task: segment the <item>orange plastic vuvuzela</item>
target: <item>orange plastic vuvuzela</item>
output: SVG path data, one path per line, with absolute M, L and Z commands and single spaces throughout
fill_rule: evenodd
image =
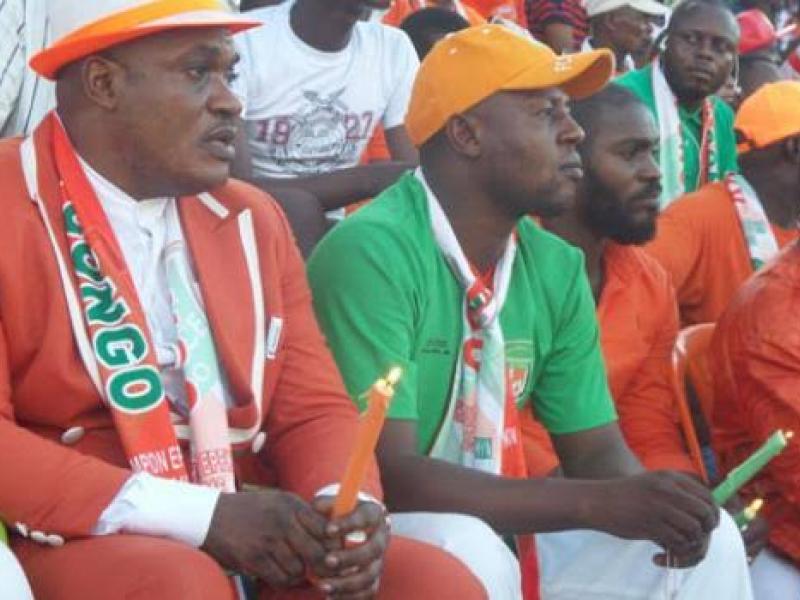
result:
M 386 376 L 378 379 L 369 390 L 368 397 L 368 406 L 360 419 L 357 434 L 333 509 L 332 514 L 334 518 L 343 516 L 353 511 L 356 505 L 359 491 L 366 477 L 367 471 L 385 421 L 387 409 L 395 391 L 395 387 L 402 376 L 402 370 L 398 367 L 393 367 Z

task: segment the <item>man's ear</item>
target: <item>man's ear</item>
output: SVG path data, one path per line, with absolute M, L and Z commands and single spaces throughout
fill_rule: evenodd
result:
M 466 114 L 458 114 L 450 118 L 445 126 L 445 132 L 449 143 L 453 150 L 465 157 L 474 159 L 479 157 L 481 153 L 481 124 L 479 120 L 472 115 Z
M 96 104 L 108 110 L 114 110 L 119 102 L 122 85 L 126 75 L 124 67 L 110 58 L 100 55 L 93 55 L 84 60 L 81 69 L 81 78 L 85 95 Z

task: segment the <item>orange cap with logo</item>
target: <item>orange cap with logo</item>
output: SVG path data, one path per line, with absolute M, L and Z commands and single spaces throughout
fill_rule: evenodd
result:
M 741 140 L 738 146 L 739 153 L 743 154 L 751 150 L 765 147 L 794 136 L 800 136 L 800 82 L 790 81 L 780 81 L 764 85 L 742 103 L 735 118 L 734 128 L 740 134 Z
M 405 124 L 412 142 L 420 147 L 443 127 L 450 117 L 467 110 L 497 92 L 534 90 L 558 87 L 572 97 L 581 98 L 596 92 L 606 84 L 614 72 L 614 56 L 607 48 L 577 54 L 557 55 L 547 46 L 529 37 L 525 37 L 499 25 L 483 25 L 465 29 L 448 36 L 437 43 L 421 64 L 414 85 Z

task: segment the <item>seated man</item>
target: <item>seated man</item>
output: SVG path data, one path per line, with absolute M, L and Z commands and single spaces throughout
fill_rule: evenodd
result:
M 623 442 L 607 388 L 592 301 L 578 250 L 535 226 L 525 214 L 556 215 L 571 205 L 582 171 L 576 148 L 583 133 L 569 115 L 566 92 L 581 97 L 598 90 L 612 73 L 614 63 L 608 50 L 558 57 L 548 47 L 493 25 L 459 31 L 437 44 L 422 63 L 407 117 L 409 132 L 420 149 L 422 169 L 406 176 L 371 204 L 332 231 L 311 257 L 309 271 L 316 310 L 352 397 L 360 398 L 376 373 L 395 363 L 406 370 L 378 448 L 388 503 L 393 509 L 464 513 L 482 518 L 501 534 L 523 536 L 519 541 L 526 597 L 536 590 L 527 533 L 593 529 L 624 538 L 657 542 L 629 542 L 594 532 L 579 531 L 536 537 L 541 556 L 541 591 L 544 598 L 617 597 L 624 588 L 642 598 L 655 596 L 671 578 L 651 560 L 662 548 L 674 564 L 697 567 L 674 574 L 682 597 L 750 598 L 743 548 L 729 518 L 712 538 L 709 559 L 702 561 L 720 515 L 707 490 L 691 477 L 675 472 L 645 473 Z M 530 401 L 551 435 L 567 479 L 526 479 L 516 411 L 529 410 Z M 448 545 L 453 534 L 446 523 L 420 525 L 412 518 L 393 518 L 393 530 Z M 480 548 L 459 546 L 468 564 L 480 563 Z M 519 598 L 498 588 L 493 598 Z
M 587 0 L 586 9 L 589 19 L 590 34 L 583 43 L 583 50 L 605 47 L 610 49 L 615 55 L 618 74 L 636 69 L 633 57 L 646 52 L 652 43 L 653 21 L 657 18 L 666 16 L 668 8 L 656 0 Z
M 727 176 L 725 180 L 707 185 L 669 206 L 659 218 L 657 236 L 646 248 L 670 274 L 676 289 L 682 322 L 686 324 L 713 322 L 719 318 L 737 289 L 762 265 L 773 257 L 779 248 L 798 238 L 797 220 L 800 214 L 797 192 L 800 174 L 800 82 L 777 82 L 763 87 L 743 103 L 736 117 L 735 128 L 743 139 L 740 149 L 741 176 Z
M 327 229 L 323 211 L 336 211 L 351 203 L 373 197 L 396 180 L 400 174 L 417 163 L 417 152 L 409 140 L 403 124 L 418 60 L 410 41 L 401 31 L 385 25 L 361 20 L 365 3 L 360 0 L 299 0 L 248 12 L 248 16 L 262 21 L 264 26 L 244 34 L 237 42 L 242 59 L 235 88 L 243 105 L 246 128 L 237 145 L 237 165 L 234 173 L 279 196 L 305 253 L 309 251 Z M 382 124 L 392 161 L 358 165 L 377 124 Z
M 707 182 L 720 180 L 729 172 L 738 171 L 733 126 L 733 113 L 724 101 L 714 95 L 723 85 L 732 72 L 739 38 L 737 22 L 724 0 L 687 0 L 677 5 L 670 19 L 660 54 L 653 63 L 641 69 L 627 73 L 618 79 L 618 83 L 630 88 L 650 109 L 656 120 L 660 137 L 659 162 L 662 173 L 662 187 L 661 206 L 665 206 L 684 193 L 693 191 Z
M 773 262 L 750 279 L 735 295 L 717 326 L 710 356 L 715 385 L 714 440 L 722 469 L 726 472 L 740 463 L 778 429 L 795 432 L 795 439 L 743 490 L 746 499 L 762 498 L 765 502 L 762 514 L 770 524 L 769 548 L 760 554 L 753 565 L 753 586 L 757 598 L 800 598 L 800 448 L 796 441 L 800 426 L 800 333 L 797 316 L 800 295 L 800 242 L 793 242 Z
M 625 88 L 612 83 L 602 91 L 573 105 L 573 116 L 586 133 L 586 140 L 580 147 L 585 176 L 578 188 L 576 208 L 563 215 L 542 220 L 545 228 L 581 249 L 584 255 L 586 272 L 595 301 L 601 343 L 612 395 L 619 417 L 620 427 L 628 445 L 647 469 L 671 469 L 698 475 L 701 468 L 689 457 L 680 427 L 679 414 L 670 379 L 672 351 L 678 331 L 677 303 L 669 277 L 659 264 L 638 247 L 654 235 L 660 190 L 660 172 L 652 156 L 658 144 L 657 132 L 647 107 Z M 554 452 L 547 453 L 548 438 L 532 437 L 537 425 L 529 412 L 526 441 L 536 439 L 540 448 L 537 464 L 530 464 L 536 474 L 546 474 L 558 463 Z
M 319 592 L 305 583 L 310 572 L 318 589 L 334 599 L 374 597 L 389 535 L 381 505 L 365 500 L 341 520 L 328 519 L 330 485 L 341 477 L 358 420 L 315 323 L 301 261 L 282 213 L 265 194 L 228 178 L 240 105 L 229 86 L 236 55 L 229 34 L 258 24 L 227 13 L 210 0 L 110 0 L 89 4 L 54 1 L 54 43 L 31 60 L 40 76 L 56 81 L 57 107 L 29 138 L 0 142 L 5 218 L 0 225 L 4 248 L 0 259 L 0 513 L 15 533 L 11 543 L 39 600 L 143 597 L 170 600 L 227 600 L 237 596 L 226 570 L 245 575 L 264 586 L 264 597 L 314 598 Z M 410 540 L 396 539 L 388 552 L 379 598 L 486 597 L 476 578 L 453 557 Z M 366 531 L 364 546 L 341 547 L 342 534 Z M 380 496 L 377 470 L 372 468 L 364 491 Z M 246 482 L 261 489 L 240 492 Z
M 672 353 L 678 331 L 678 317 L 675 293 L 668 275 L 658 263 L 637 246 L 652 238 L 656 228 L 660 173 L 652 157 L 658 141 L 652 118 L 645 106 L 626 89 L 613 83 L 595 95 L 573 104 L 573 116 L 586 133 L 586 141 L 579 147 L 586 175 L 578 190 L 576 208 L 561 216 L 543 220 L 544 226 L 583 251 L 586 271 L 595 300 L 602 348 L 611 391 L 625 440 L 646 468 L 678 470 L 699 477 L 702 472 L 702 456 L 689 454 L 671 381 Z M 530 475 L 546 475 L 558 466 L 558 460 L 546 433 L 530 411 L 521 416 L 526 454 Z M 743 536 L 749 552 L 755 555 L 763 542 L 765 528 L 752 526 Z

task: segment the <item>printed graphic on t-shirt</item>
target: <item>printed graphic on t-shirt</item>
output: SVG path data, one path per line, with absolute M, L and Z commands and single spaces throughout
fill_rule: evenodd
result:
M 328 172 L 353 165 L 358 162 L 364 140 L 370 136 L 374 121 L 373 111 L 366 111 L 360 114 L 353 112 L 341 98 L 347 88 L 342 88 L 332 93 L 327 94 L 311 90 L 303 91 L 304 104 L 293 114 L 275 116 L 250 122 L 252 140 L 259 145 L 259 155 L 267 160 L 273 161 L 286 175 L 299 176 Z

